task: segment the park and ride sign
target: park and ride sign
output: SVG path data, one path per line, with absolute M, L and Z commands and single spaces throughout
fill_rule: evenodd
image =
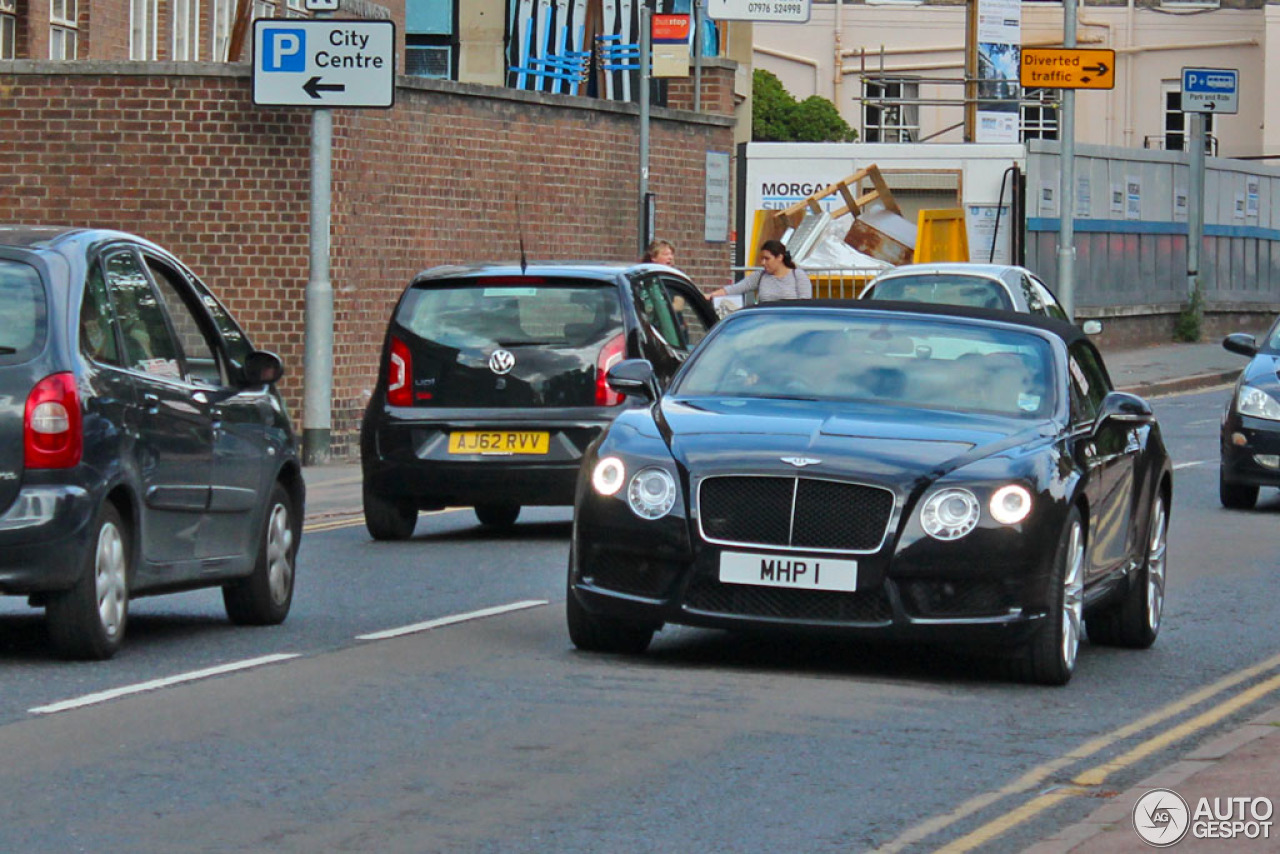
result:
M 389 21 L 325 19 L 258 19 L 254 21 L 253 56 L 253 100 L 256 106 L 306 106 L 318 108 L 388 108 L 394 104 L 395 24 Z

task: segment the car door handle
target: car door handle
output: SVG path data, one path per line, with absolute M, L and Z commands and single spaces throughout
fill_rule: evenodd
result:
M 153 393 L 143 393 L 143 403 L 148 412 L 153 414 L 157 413 L 160 405 L 160 400 L 159 396 Z
M 208 398 L 205 393 L 198 391 L 192 394 L 192 400 L 203 405 L 208 403 Z

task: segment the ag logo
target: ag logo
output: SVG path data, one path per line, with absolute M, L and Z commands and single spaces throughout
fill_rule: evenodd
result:
M 493 351 L 488 361 L 489 368 L 496 374 L 503 375 L 511 371 L 515 364 L 515 358 L 513 354 L 503 349 Z
M 1190 812 L 1184 799 L 1170 789 L 1154 789 L 1143 795 L 1136 803 L 1133 812 L 1133 823 L 1135 829 L 1143 841 L 1155 847 L 1169 847 L 1180 841 L 1187 833 L 1190 823 Z

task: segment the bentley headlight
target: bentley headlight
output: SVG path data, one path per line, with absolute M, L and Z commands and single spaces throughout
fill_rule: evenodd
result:
M 969 533 L 976 526 L 980 516 L 980 503 L 973 493 L 965 489 L 957 488 L 948 488 L 937 491 L 925 501 L 920 512 L 921 524 L 926 533 L 933 538 L 947 541 L 959 539 Z
M 1236 403 L 1238 412 L 1242 415 L 1280 421 L 1280 402 L 1264 391 L 1255 387 L 1247 385 L 1242 385 L 1239 390 Z
M 1030 512 L 1032 505 L 1032 498 L 1030 492 L 1021 485 L 1011 484 L 1000 488 L 992 496 L 989 503 L 989 509 L 992 517 L 1001 524 L 1010 525 L 1016 524 L 1024 520 Z
M 634 513 L 644 519 L 655 520 L 661 518 L 670 512 L 675 503 L 677 492 L 675 480 L 664 468 L 650 467 L 638 471 L 631 479 L 627 494 L 628 504 Z
M 592 486 L 600 495 L 609 496 L 615 495 L 621 488 L 625 479 L 625 468 L 621 460 L 616 457 L 607 457 L 598 461 L 593 471 L 592 478 Z

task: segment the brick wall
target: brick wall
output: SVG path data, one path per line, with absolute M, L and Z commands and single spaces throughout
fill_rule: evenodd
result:
M 289 371 L 281 386 L 302 429 L 303 301 L 308 272 L 310 110 L 253 107 L 247 67 L 209 64 L 150 66 L 134 63 L 78 63 L 73 75 L 62 62 L 0 62 L 0 151 L 0 221 L 105 226 L 140 233 L 177 253 L 228 304 L 258 346 L 279 352 Z M 374 380 L 388 313 L 412 274 L 434 264 L 518 258 L 521 223 L 529 258 L 627 260 L 637 257 L 637 115 L 634 106 L 444 82 L 402 79 L 394 109 L 334 112 L 331 278 L 335 294 L 333 445 L 335 457 L 354 455 L 361 413 Z M 651 188 L 657 195 L 657 232 L 677 246 L 677 264 L 702 284 L 716 285 L 728 280 L 731 244 L 703 241 L 704 151 L 732 151 L 731 120 L 656 109 L 651 129 Z

